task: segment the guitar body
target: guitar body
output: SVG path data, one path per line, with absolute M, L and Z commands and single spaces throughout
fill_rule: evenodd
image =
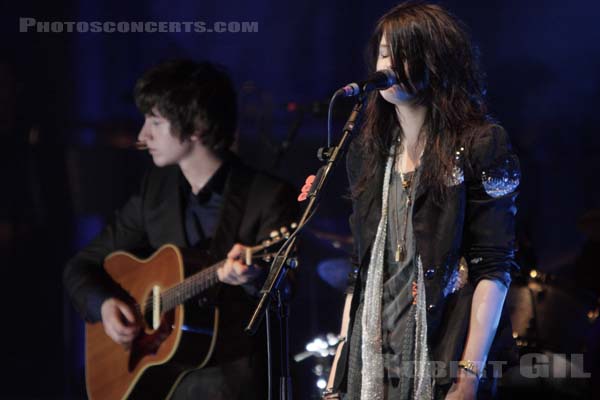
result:
M 168 398 L 185 373 L 197 368 L 202 368 L 210 359 L 214 348 L 218 331 L 218 309 L 210 306 L 200 307 L 193 299 L 160 315 L 152 313 L 153 292 L 161 292 L 182 282 L 187 275 L 185 269 L 187 264 L 180 250 L 175 245 L 164 245 L 145 261 L 125 252 L 114 252 L 105 259 L 105 269 L 116 282 L 131 295 L 138 305 L 146 323 L 145 327 L 128 350 L 114 342 L 105 332 L 101 322 L 86 325 L 86 384 L 89 398 L 93 400 Z M 193 314 L 188 311 L 194 306 Z

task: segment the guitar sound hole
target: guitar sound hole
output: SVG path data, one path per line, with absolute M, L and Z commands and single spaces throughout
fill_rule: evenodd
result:
M 147 307 L 144 311 L 143 315 L 143 319 L 145 326 L 146 327 L 152 329 L 153 319 L 152 313 L 152 309 L 151 307 Z

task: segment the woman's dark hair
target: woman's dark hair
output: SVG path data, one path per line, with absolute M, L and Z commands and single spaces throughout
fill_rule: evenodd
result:
M 233 142 L 237 121 L 237 103 L 235 90 L 229 77 L 222 67 L 206 62 L 196 62 L 189 60 L 175 60 L 163 63 L 148 70 L 136 83 L 134 93 L 136 104 L 139 110 L 145 114 L 153 114 L 153 108 L 171 123 L 173 135 L 183 140 L 200 131 L 202 143 L 217 152 L 227 150 Z
M 484 102 L 483 78 L 469 36 L 460 21 L 440 6 L 415 2 L 406 2 L 395 7 L 380 18 L 372 36 L 367 53 L 370 72 L 375 70 L 382 36 L 385 35 L 392 59 L 392 67 L 398 76 L 399 81 L 414 97 L 414 103 L 427 106 L 428 110 L 424 126 L 427 144 L 423 157 L 424 168 L 421 177 L 423 183 L 434 188 L 436 194 L 443 197 L 448 179 L 451 174 L 456 149 L 468 141 L 469 136 L 473 136 L 475 127 L 486 124 L 486 106 Z M 354 196 L 360 194 L 373 176 L 377 166 L 384 163 L 393 140 L 398 136 L 402 137 L 394 105 L 384 100 L 378 92 L 372 92 L 368 99 L 365 119 L 360 137 L 361 145 L 365 152 L 362 173 L 352 191 Z M 419 83 L 425 83 L 419 90 Z

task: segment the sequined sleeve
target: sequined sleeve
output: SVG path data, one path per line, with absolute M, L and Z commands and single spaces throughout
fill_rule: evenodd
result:
M 515 224 L 517 191 L 520 181 L 520 171 L 518 157 L 513 153 L 508 136 L 502 127 L 494 125 L 474 141 L 469 152 L 466 178 L 467 190 L 467 199 L 464 242 L 466 259 L 469 267 L 469 279 L 475 285 L 482 279 L 498 280 L 508 287 L 511 281 L 511 273 L 519 268 L 514 260 L 515 244 Z

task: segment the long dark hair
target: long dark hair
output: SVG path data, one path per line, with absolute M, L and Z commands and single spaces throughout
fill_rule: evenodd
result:
M 392 58 L 392 67 L 397 74 L 399 81 L 414 97 L 415 104 L 424 105 L 428 110 L 424 125 L 427 144 L 423 157 L 422 183 L 435 188 L 436 198 L 442 199 L 446 191 L 446 185 L 454 165 L 455 151 L 470 140 L 478 132 L 476 128 L 488 124 L 487 110 L 484 100 L 483 77 L 478 64 L 478 58 L 468 34 L 460 21 L 440 6 L 407 1 L 395 7 L 382 16 L 378 22 L 369 44 L 367 56 L 370 72 L 375 71 L 381 38 L 385 34 Z M 389 153 L 390 146 L 398 134 L 402 140 L 402 134 L 394 106 L 383 99 L 377 91 L 369 95 L 360 139 L 364 162 L 361 175 L 352 190 L 353 196 L 359 195 L 371 180 L 378 166 L 383 164 Z M 419 89 L 417 82 L 425 82 L 424 86 Z M 404 71 L 406 63 L 408 74 Z

